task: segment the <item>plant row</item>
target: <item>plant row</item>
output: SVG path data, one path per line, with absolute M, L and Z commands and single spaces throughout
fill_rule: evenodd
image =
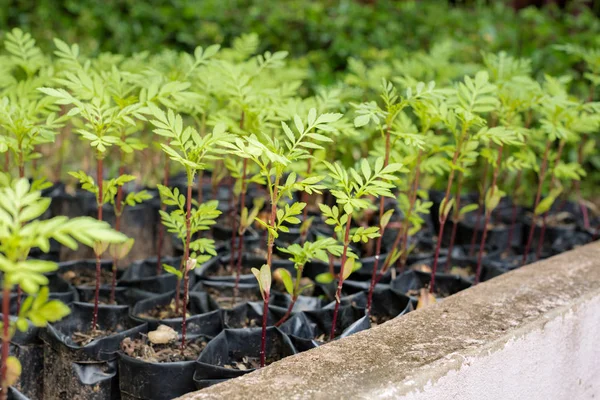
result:
M 197 47 L 192 54 L 172 52 L 86 57 L 77 46 L 56 39 L 53 55 L 43 53 L 30 35 L 16 29 L 6 35 L 4 55 L 0 56 L 0 150 L 4 156 L 0 187 L 3 344 L 24 335 L 27 340 L 44 340 L 44 380 L 23 380 L 23 391 L 52 398 L 84 393 L 89 398 L 160 398 L 170 398 L 188 391 L 234 377 L 287 356 L 396 317 L 509 270 L 589 242 L 597 236 L 599 221 L 591 190 L 598 181 L 594 169 L 600 112 L 595 96 L 597 51 L 569 44 L 551 49 L 583 60 L 585 71 L 576 81 L 570 75 L 534 77 L 530 60 L 503 53 L 483 53 L 480 61 L 465 63 L 436 53 L 414 53 L 391 68 L 385 62 L 372 66 L 356 61 L 343 81 L 306 95 L 304 70 L 286 66 L 287 52 L 259 53 L 255 35 L 240 36 L 231 48 Z M 2 395 L 30 368 L 9 355 L 9 347 L 3 346 Z M 163 388 L 152 378 L 157 371 L 173 378 Z M 108 372 L 106 379 L 90 382 L 89 377 Z

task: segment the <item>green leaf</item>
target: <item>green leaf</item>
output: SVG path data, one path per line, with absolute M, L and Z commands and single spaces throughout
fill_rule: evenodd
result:
M 344 266 L 343 271 L 343 278 L 344 280 L 348 279 L 354 270 L 355 263 L 355 259 L 353 258 L 348 258 Z
M 328 284 L 332 283 L 335 279 L 335 278 L 331 273 L 327 272 L 319 274 L 315 277 L 316 282 L 323 284 Z
M 166 264 L 163 264 L 163 269 L 167 272 L 178 277 L 180 279 L 184 278 L 183 277 L 183 273 L 182 275 L 181 271 L 174 267 Z
M 264 300 L 270 292 L 271 284 L 271 272 L 269 266 L 266 264 L 264 264 L 259 271 L 257 268 L 252 268 L 252 272 L 255 276 L 259 284 L 260 290 Z
M 560 194 L 562 192 L 562 188 L 555 188 L 542 200 L 539 202 L 534 211 L 534 215 L 538 216 L 545 213 L 549 211 L 556 199 Z
M 479 205 L 475 203 L 471 204 L 469 204 L 465 206 L 460 209 L 459 215 L 463 215 L 476 210 L 479 208 Z
M 289 294 L 293 296 L 294 294 L 294 288 L 293 281 L 291 275 L 289 271 L 283 268 L 280 268 L 276 271 L 280 274 L 279 275 L 281 278 L 286 290 Z
M 394 209 L 390 209 L 384 213 L 381 219 L 380 224 L 381 228 L 384 229 L 388 224 L 391 218 L 394 213 Z

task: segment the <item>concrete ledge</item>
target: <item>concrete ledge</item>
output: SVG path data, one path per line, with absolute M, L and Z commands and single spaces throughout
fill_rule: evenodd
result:
M 581 399 L 600 398 L 600 257 L 600 241 L 511 272 L 450 297 L 434 306 L 420 310 L 353 336 L 283 360 L 256 372 L 182 397 L 187 400 L 212 399 L 371 399 L 375 398 L 436 399 Z

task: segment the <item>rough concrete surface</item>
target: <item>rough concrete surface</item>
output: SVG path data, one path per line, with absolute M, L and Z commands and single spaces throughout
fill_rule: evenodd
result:
M 415 312 L 344 339 L 280 361 L 253 373 L 182 397 L 187 400 L 214 399 L 370 399 L 378 398 L 437 399 L 600 399 L 600 244 L 597 242 L 511 272 L 454 295 L 435 305 Z

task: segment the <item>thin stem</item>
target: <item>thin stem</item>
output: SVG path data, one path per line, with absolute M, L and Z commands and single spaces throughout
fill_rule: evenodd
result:
M 240 232 L 240 236 L 238 242 L 237 256 L 236 271 L 236 276 L 233 297 L 233 301 L 234 305 L 239 292 L 239 283 L 241 274 L 242 266 L 243 242 L 243 232 Z M 241 193 L 240 209 L 243 210 L 245 206 L 246 198 L 246 185 L 247 165 L 248 159 L 244 157 L 243 164 L 242 172 Z M 233 252 L 230 257 L 233 258 Z M 247 221 L 248 225 L 251 221 Z
M 484 226 L 478 254 L 478 259 L 475 280 L 475 284 L 479 283 L 481 274 L 482 262 L 483 253 L 488 231 L 488 226 L 492 212 L 492 210 L 486 207 Z M 492 185 L 490 189 L 490 198 L 493 197 L 497 182 L 497 178 L 501 163 L 503 150 L 503 146 L 499 146 L 498 153 L 496 164 L 494 168 L 493 174 Z
M 204 174 L 204 170 L 200 170 L 198 174 L 197 189 L 197 200 L 199 204 L 203 204 L 203 184 Z
M 537 245 L 536 254 L 536 260 L 540 258 L 543 243 L 546 229 L 547 226 L 546 221 L 549 211 L 546 211 L 543 216 L 543 220 L 542 227 L 540 234 L 540 238 Z M 566 141 L 561 139 L 559 146 L 556 157 L 554 161 L 554 169 L 556 168 L 561 159 L 564 148 Z M 556 176 L 552 173 L 551 181 L 551 185 L 550 189 L 554 188 L 556 181 Z
M 122 185 L 119 185 L 117 191 L 115 206 L 115 231 L 120 232 L 121 219 L 123 210 L 123 205 L 122 203 L 124 194 Z M 116 280 L 118 265 L 118 258 L 113 255 L 112 275 L 110 297 L 110 304 L 115 304 L 115 296 Z M 119 168 L 119 176 L 123 176 L 125 171 L 124 162 L 122 154 L 124 152 L 121 152 L 121 164 Z
M 157 256 L 156 275 L 159 276 L 162 272 L 162 252 L 164 243 L 164 239 L 165 233 L 164 226 L 160 221 L 158 227 L 157 250 Z M 163 186 L 168 187 L 169 183 L 170 166 L 170 162 L 169 157 L 168 158 L 165 153 L 165 159 L 163 181 Z M 166 212 L 166 204 L 162 203 L 161 206 L 161 211 Z
M 513 200 L 511 218 L 511 223 L 509 229 L 506 250 L 510 249 L 512 245 L 513 236 L 515 228 L 516 223 L 518 206 L 516 202 L 516 196 L 519 190 L 521 185 L 522 175 L 522 170 L 519 170 L 516 178 L 514 191 L 515 197 L 514 195 Z
M 0 395 L 0 399 L 5 400 L 7 399 L 8 383 L 6 379 L 7 375 L 7 360 L 9 356 L 10 337 L 10 333 L 9 329 L 10 325 L 10 288 L 5 281 L 3 288 L 3 300 L 2 305 L 3 321 L 2 344 L 1 369 L 1 385 L 2 389 Z
M 266 358 L 266 333 L 268 314 L 268 307 L 270 294 L 271 293 L 267 292 L 264 299 L 263 306 L 263 312 L 262 325 L 261 336 L 260 359 L 260 366 L 261 368 L 265 366 Z
M 309 177 L 312 171 L 312 158 L 308 158 L 307 161 L 307 165 L 306 176 Z M 308 193 L 305 191 L 303 191 L 301 197 L 301 202 L 302 202 L 306 204 L 308 203 Z M 305 243 L 308 232 L 308 230 L 305 231 L 307 232 L 301 232 L 300 244 L 302 245 Z M 307 221 L 308 215 L 308 206 L 305 206 L 303 210 L 303 218 L 302 220 L 303 222 Z M 310 149 L 310 153 L 312 154 L 313 150 L 314 149 Z
M 370 312 L 371 305 L 372 299 L 372 295 L 375 285 L 381 252 L 382 242 L 383 235 L 385 231 L 385 226 L 382 225 L 382 221 L 384 213 L 384 198 L 383 196 L 380 197 L 379 212 L 379 236 L 376 242 L 375 259 L 372 272 L 371 283 L 368 296 L 367 307 L 367 312 Z M 387 125 L 385 136 L 386 136 L 385 145 L 385 154 L 383 168 L 387 167 L 389 162 L 390 148 L 390 124 Z
M 292 312 L 294 306 L 296 302 L 299 295 L 299 287 L 302 274 L 304 266 L 300 264 L 297 269 L 296 279 L 293 290 L 292 300 L 285 314 L 274 326 L 278 327 L 282 324 L 288 319 Z
M 448 248 L 448 253 L 445 268 L 446 273 L 450 269 L 450 265 L 452 260 L 452 253 L 455 242 L 456 235 L 459 217 L 460 208 L 461 202 L 461 195 L 463 179 L 464 175 L 459 172 L 458 176 L 456 193 L 455 194 L 455 200 L 453 216 L 452 220 L 453 224 L 450 241 Z
M 344 281 L 344 270 L 346 262 L 347 256 L 347 252 L 349 244 L 349 235 L 352 217 L 352 214 L 347 214 L 348 218 L 345 229 L 344 241 L 341 262 L 341 268 L 340 273 L 338 279 L 338 285 L 335 298 L 336 303 L 335 305 L 330 334 L 330 340 L 334 339 L 336 330 L 337 320 L 338 313 L 341 300 L 341 294 Z
M 186 240 L 184 248 L 183 265 L 184 287 L 184 295 L 182 307 L 182 335 L 181 350 L 185 350 L 186 332 L 186 319 L 189 283 L 188 264 L 190 251 L 191 231 L 191 216 L 192 194 L 192 180 L 188 180 L 186 206 Z
M 552 141 L 548 140 L 546 146 L 543 157 L 542 164 L 540 171 L 540 177 L 539 181 L 535 200 L 534 205 L 534 210 L 538 205 L 540 201 L 542 188 L 545 178 L 548 160 L 548 156 Z M 534 213 L 532 217 L 530 229 L 522 260 L 522 266 L 526 263 L 528 254 L 531 246 L 537 221 L 537 215 Z
M 96 178 L 98 187 L 97 210 L 97 217 L 98 221 L 103 221 L 103 195 L 104 197 L 103 188 L 103 160 L 102 155 L 98 152 L 97 159 L 97 176 Z M 98 311 L 99 295 L 101 275 L 101 254 L 97 253 L 96 256 L 96 273 L 94 303 L 94 310 L 92 324 L 92 331 L 97 329 Z
M 448 213 L 445 209 L 449 198 L 455 171 L 454 167 L 458 158 L 462 145 L 463 137 L 465 134 L 465 128 L 463 128 L 463 133 L 462 133 L 453 156 L 452 164 L 452 168 L 449 176 L 445 195 L 443 200 L 444 208 L 439 216 L 440 220 L 440 229 L 438 235 L 431 274 L 431 280 L 429 289 L 430 293 L 433 293 L 435 284 L 435 274 L 436 274 L 439 257 L 443 235 Z
M 489 164 L 486 161 L 483 174 L 484 178 L 482 189 L 478 201 L 478 207 L 476 215 L 475 223 L 473 229 L 473 233 L 469 249 L 469 257 L 473 256 L 475 245 L 479 231 L 479 226 L 481 221 L 481 217 L 483 212 L 483 203 L 486 191 L 487 191 L 487 184 Z

